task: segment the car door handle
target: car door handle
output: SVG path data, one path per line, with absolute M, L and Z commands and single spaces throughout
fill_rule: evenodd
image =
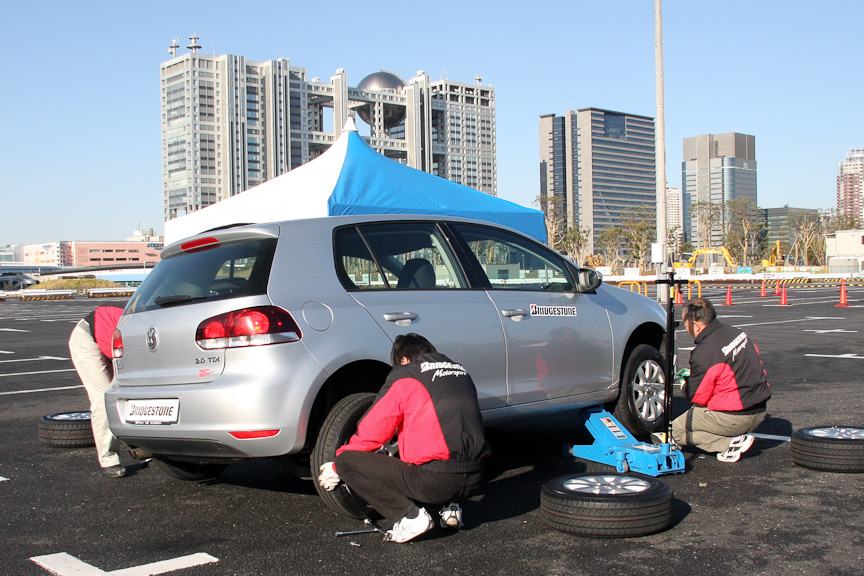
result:
M 524 309 L 507 309 L 500 311 L 504 317 L 510 318 L 517 322 L 522 320 L 524 317 L 528 316 L 528 311 Z
M 407 326 L 418 319 L 419 317 L 416 313 L 410 312 L 392 312 L 390 313 L 383 313 L 383 316 L 386 321 L 393 322 L 398 326 Z

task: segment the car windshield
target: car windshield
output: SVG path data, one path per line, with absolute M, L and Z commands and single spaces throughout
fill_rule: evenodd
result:
M 213 300 L 265 294 L 276 242 L 273 238 L 258 238 L 219 245 L 213 248 L 195 252 L 179 253 L 160 262 L 147 277 L 138 289 L 125 310 L 128 314 L 172 306 L 178 306 L 202 300 Z

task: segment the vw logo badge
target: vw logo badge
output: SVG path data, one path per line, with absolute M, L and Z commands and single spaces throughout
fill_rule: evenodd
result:
M 158 335 L 157 331 L 154 327 L 150 327 L 147 333 L 146 337 L 146 341 L 148 349 L 154 352 L 158 345 Z

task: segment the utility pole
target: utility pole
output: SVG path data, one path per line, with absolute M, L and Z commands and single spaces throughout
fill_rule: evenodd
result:
M 654 0 L 655 46 L 655 86 L 656 104 L 655 137 L 656 186 L 657 212 L 656 216 L 657 226 L 656 234 L 658 242 L 661 246 L 664 263 L 657 266 L 657 276 L 659 280 L 668 260 L 667 251 L 667 191 L 666 168 L 665 132 L 664 89 L 662 35 L 662 0 Z M 665 302 L 669 297 L 669 290 L 660 290 L 658 285 L 658 301 Z

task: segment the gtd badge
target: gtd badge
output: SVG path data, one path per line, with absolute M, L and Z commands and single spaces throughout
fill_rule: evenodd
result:
M 150 327 L 148 331 L 146 336 L 146 340 L 147 346 L 150 351 L 155 351 L 158 345 L 158 335 L 157 331 L 154 327 Z

